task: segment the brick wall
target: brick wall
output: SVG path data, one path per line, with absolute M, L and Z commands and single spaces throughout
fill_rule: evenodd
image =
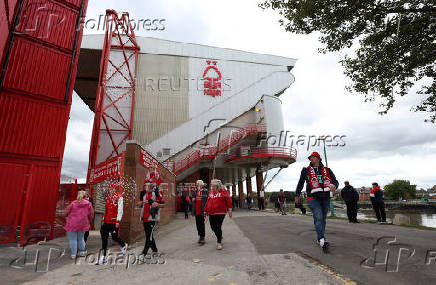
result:
M 153 172 L 155 170 L 144 167 L 140 162 L 140 153 L 141 147 L 135 143 L 127 143 L 124 167 L 124 177 L 130 177 L 135 180 L 137 189 L 134 199 L 124 204 L 124 213 L 122 221 L 120 225 L 121 229 L 120 233 L 121 237 L 130 242 L 144 236 L 143 224 L 140 220 L 140 216 L 141 208 L 135 205 L 140 201 L 139 199 L 139 194 L 143 187 L 143 182 L 146 176 L 149 171 Z M 160 224 L 166 224 L 174 219 L 176 210 L 175 183 L 175 175 L 159 163 L 158 170 L 159 174 L 163 181 L 160 188 L 163 193 L 165 203 L 165 207 L 161 211 L 161 219 Z

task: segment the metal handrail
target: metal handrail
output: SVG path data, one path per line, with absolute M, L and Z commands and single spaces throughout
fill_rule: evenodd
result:
M 275 147 L 271 146 L 261 147 L 250 146 L 250 148 L 247 148 L 245 152 L 240 149 L 231 150 L 226 161 L 231 161 L 237 159 L 251 157 L 272 157 L 270 156 L 279 157 L 286 157 L 291 158 L 295 160 L 297 159 L 297 152 L 295 148 L 289 147 Z
M 233 132 L 221 140 L 218 145 L 211 146 L 204 148 L 200 150 L 195 150 L 190 153 L 186 156 L 179 160 L 174 162 L 174 167 L 173 172 L 177 174 L 203 158 L 213 158 L 219 153 L 227 149 L 239 141 L 251 134 L 257 134 L 266 132 L 266 128 L 264 125 L 252 124 L 248 124 L 243 128 Z

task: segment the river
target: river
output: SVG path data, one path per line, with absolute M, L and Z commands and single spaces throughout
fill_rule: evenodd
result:
M 394 218 L 395 214 L 399 214 L 406 215 L 410 220 L 410 224 L 415 225 L 420 225 L 428 227 L 436 228 L 436 210 L 420 210 L 422 211 L 414 210 L 386 210 L 387 222 L 391 222 Z M 358 214 L 358 220 L 370 220 L 377 221 L 374 211 L 371 209 L 359 209 Z M 335 208 L 335 214 L 340 217 L 347 217 L 345 209 Z

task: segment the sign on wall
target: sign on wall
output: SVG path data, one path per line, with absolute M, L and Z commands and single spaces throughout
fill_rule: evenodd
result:
M 222 76 L 220 71 L 217 66 L 217 61 L 206 60 L 207 66 L 203 73 L 203 78 L 204 82 L 203 87 L 204 87 L 203 94 L 206 95 L 214 97 L 217 96 L 221 96 L 221 84 Z

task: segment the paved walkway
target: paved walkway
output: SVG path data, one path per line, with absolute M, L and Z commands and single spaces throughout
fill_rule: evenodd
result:
M 69 257 L 69 251 L 46 273 L 38 273 L 32 272 L 33 268 L 3 268 L 0 273 L 7 271 L 8 283 L 4 283 L 0 276 L 0 284 L 20 284 L 20 278 L 14 278 L 21 274 L 31 281 L 25 284 L 127 284 L 294 284 L 343 284 L 344 282 L 318 265 L 314 264 L 294 253 L 282 254 L 259 254 L 252 243 L 242 232 L 232 219 L 226 217 L 223 227 L 223 251 L 216 250 L 215 239 L 208 223 L 206 227 L 206 244 L 201 246 L 196 243 L 197 237 L 194 219 L 185 220 L 181 214 L 174 221 L 160 228 L 156 236 L 158 249 L 164 254 L 150 262 L 159 264 L 131 264 L 137 255 L 141 252 L 143 245 L 143 240 L 131 246 L 128 252 L 131 263 L 126 263 L 127 258 L 115 259 L 119 264 L 107 265 L 91 265 L 83 259 L 79 260 L 81 264 L 75 264 Z M 266 216 L 274 214 L 266 212 L 251 212 L 241 211 L 234 214 L 235 218 L 246 216 Z M 92 246 L 89 251 L 98 252 L 99 233 L 95 232 L 90 238 Z M 275 243 L 274 237 L 270 236 L 264 243 Z M 60 239 L 55 242 L 67 246 L 66 239 Z M 113 252 L 118 252 L 120 247 L 113 247 Z M 92 261 L 91 254 L 87 261 Z

